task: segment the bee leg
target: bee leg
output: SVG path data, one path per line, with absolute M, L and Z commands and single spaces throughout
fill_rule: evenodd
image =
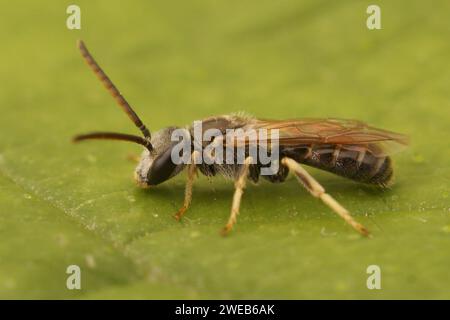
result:
M 331 197 L 319 183 L 296 161 L 290 158 L 286 157 L 282 159 L 282 164 L 287 166 L 290 170 L 294 172 L 297 178 L 306 189 L 315 197 L 320 199 L 341 217 L 357 231 L 361 234 L 365 236 L 369 236 L 370 232 L 364 226 L 359 223 L 355 221 L 348 211 L 338 203 L 335 199 Z
M 233 197 L 231 212 L 229 219 L 227 223 L 221 232 L 224 236 L 228 234 L 232 229 L 233 225 L 236 223 L 237 217 L 239 213 L 239 209 L 243 191 L 246 185 L 247 176 L 249 171 L 249 167 L 253 160 L 253 157 L 247 157 L 245 160 L 238 177 L 235 182 L 235 191 Z
M 174 217 L 177 221 L 179 221 L 189 207 L 192 199 L 192 193 L 193 183 L 197 172 L 196 161 L 199 154 L 199 152 L 198 151 L 194 151 L 191 155 L 191 164 L 188 165 L 187 172 L 187 180 L 185 188 L 185 194 L 184 203 L 182 207 L 178 210 Z

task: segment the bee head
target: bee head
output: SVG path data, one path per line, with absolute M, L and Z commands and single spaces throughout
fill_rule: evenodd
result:
M 172 132 L 178 128 L 175 127 L 170 127 L 159 130 L 152 135 L 151 141 L 152 149 L 146 149 L 142 152 L 140 161 L 135 171 L 135 181 L 142 187 L 147 187 L 157 185 L 175 176 L 183 169 L 183 165 L 178 165 L 173 162 L 171 157 L 172 149 L 176 143 L 174 143 L 171 139 Z

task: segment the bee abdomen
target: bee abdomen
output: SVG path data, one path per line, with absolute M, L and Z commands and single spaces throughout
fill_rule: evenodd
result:
M 388 185 L 393 175 L 392 163 L 390 157 L 384 156 L 377 156 L 368 150 L 361 148 L 349 147 L 338 145 L 315 145 L 298 150 L 288 150 L 286 155 L 301 163 L 345 177 L 359 182 L 384 186 Z

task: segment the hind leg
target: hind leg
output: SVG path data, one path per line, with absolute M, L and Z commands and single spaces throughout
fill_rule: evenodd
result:
M 298 179 L 305 188 L 315 197 L 320 199 L 341 217 L 357 231 L 361 234 L 365 236 L 369 236 L 370 234 L 368 230 L 362 225 L 354 220 L 350 213 L 325 191 L 325 189 L 296 161 L 290 158 L 286 157 L 282 159 L 282 164 L 288 167 L 292 171 L 293 171 Z

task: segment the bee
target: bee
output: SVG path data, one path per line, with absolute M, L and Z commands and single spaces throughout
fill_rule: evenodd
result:
M 240 129 L 244 132 L 253 129 L 278 130 L 279 164 L 277 171 L 262 177 L 274 183 L 284 182 L 291 171 L 302 185 L 312 196 L 319 199 L 363 236 L 369 236 L 371 232 L 353 218 L 347 210 L 325 191 L 324 187 L 304 169 L 303 165 L 314 167 L 362 183 L 385 188 L 393 182 L 393 170 L 391 154 L 408 145 L 408 136 L 372 127 L 362 122 L 354 120 L 328 119 L 266 120 L 240 114 L 232 114 L 201 119 L 203 129 L 216 129 L 224 134 L 229 129 Z M 167 127 L 152 134 L 109 78 L 96 62 L 82 41 L 78 41 L 78 47 L 85 61 L 142 134 L 142 136 L 111 132 L 94 132 L 75 136 L 73 141 L 78 142 L 91 139 L 105 139 L 127 141 L 142 145 L 144 149 L 135 171 L 135 179 L 138 185 L 145 188 L 156 186 L 172 178 L 186 169 L 187 175 L 185 190 L 184 203 L 175 215 L 176 220 L 181 219 L 191 204 L 193 185 L 198 171 L 210 177 L 220 174 L 233 179 L 235 188 L 228 222 L 222 230 L 223 235 L 228 234 L 236 223 L 242 196 L 248 180 L 256 183 L 261 175 L 262 164 L 254 159 L 247 152 L 242 164 L 198 163 L 199 151 L 195 149 L 190 155 L 190 161 L 185 164 L 177 164 L 172 161 L 171 154 L 175 144 L 170 137 L 177 127 Z M 194 127 L 190 126 L 185 129 L 192 135 Z M 250 143 L 247 139 L 244 144 Z

